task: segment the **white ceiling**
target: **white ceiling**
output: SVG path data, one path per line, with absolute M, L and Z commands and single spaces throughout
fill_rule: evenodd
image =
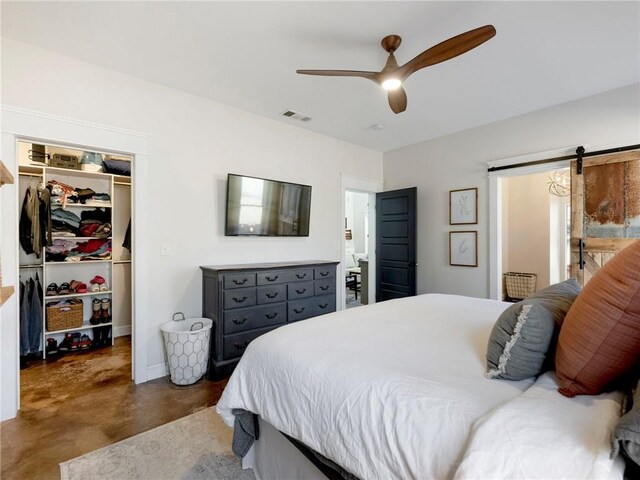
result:
M 377 150 L 386 151 L 640 81 L 640 2 L 196 2 L 2 2 L 2 35 L 150 81 L 207 98 Z M 495 25 L 497 37 L 466 54 L 414 74 L 404 85 L 409 99 L 407 111 L 395 116 L 388 107 L 386 93 L 372 82 L 358 78 L 309 77 L 295 74 L 297 68 L 381 70 L 387 57 L 378 42 L 387 34 L 396 33 L 404 39 L 396 55 L 400 64 L 444 39 L 485 24 Z M 278 116 L 285 109 L 297 110 L 314 118 L 305 124 Z M 384 124 L 383 130 L 370 129 L 373 124 Z

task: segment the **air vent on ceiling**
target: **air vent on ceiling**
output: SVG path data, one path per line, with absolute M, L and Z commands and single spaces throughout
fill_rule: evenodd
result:
M 302 113 L 289 110 L 286 110 L 280 114 L 286 117 L 295 119 L 303 122 L 307 122 L 311 120 L 311 117 Z

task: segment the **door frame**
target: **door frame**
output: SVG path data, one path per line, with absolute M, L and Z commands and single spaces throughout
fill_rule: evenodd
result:
M 148 381 L 147 352 L 145 333 L 149 329 L 140 299 L 148 295 L 143 269 L 139 268 L 144 259 L 143 240 L 146 230 L 139 228 L 144 216 L 138 217 L 137 212 L 141 212 L 146 184 L 150 136 L 144 133 L 58 116 L 5 105 L 1 105 L 2 123 L 2 159 L 17 180 L 18 176 L 18 160 L 17 155 L 18 141 L 22 140 L 67 145 L 79 148 L 90 148 L 125 153 L 134 157 L 132 176 L 134 183 L 132 203 L 132 222 L 136 227 L 132 233 L 132 245 L 135 252 L 132 259 L 132 377 L 135 383 Z M 0 398 L 0 420 L 16 417 L 20 406 L 19 331 L 19 304 L 16 292 L 4 305 L 0 313 L 1 358 L 0 377 L 3 386 Z M 17 241 L 17 232 L 19 220 L 19 208 L 18 187 L 11 198 L 2 198 L 2 251 L 10 253 L 2 258 L 4 279 L 15 286 L 19 280 L 19 245 Z M 9 318 L 1 318 L 8 314 Z
M 346 254 L 346 244 L 344 223 L 344 219 L 346 214 L 345 197 L 347 191 L 366 193 L 369 197 L 369 206 L 368 210 L 369 222 L 369 237 L 368 241 L 369 257 L 369 272 L 368 285 L 369 303 L 375 303 L 375 288 L 376 274 L 375 270 L 376 252 L 376 230 L 375 219 L 376 215 L 375 204 L 375 194 L 379 192 L 383 191 L 383 181 L 379 180 L 342 173 L 341 174 L 341 195 L 340 240 L 340 262 L 338 270 L 339 280 L 338 284 L 339 288 L 339 293 L 337 297 L 337 305 L 339 310 L 346 309 L 346 266 L 344 261 Z
M 570 160 L 563 160 L 535 165 L 529 165 L 518 167 L 516 165 L 563 156 L 575 155 L 576 145 L 572 145 L 564 148 L 513 157 L 487 162 L 488 168 L 496 167 L 513 166 L 513 168 L 488 173 L 489 213 L 489 298 L 502 301 L 503 296 L 502 263 L 502 182 L 503 178 L 544 172 L 570 167 Z M 584 144 L 586 151 L 593 151 L 604 150 L 617 147 L 621 145 L 629 145 L 637 143 L 637 139 L 626 141 L 621 141 L 614 144 L 596 145 Z

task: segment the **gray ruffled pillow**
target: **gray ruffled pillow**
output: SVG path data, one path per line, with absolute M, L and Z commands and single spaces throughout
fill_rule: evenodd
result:
M 487 351 L 487 377 L 508 380 L 521 380 L 536 376 L 542 373 L 545 360 L 554 334 L 555 324 L 554 314 L 540 304 L 533 301 L 524 300 L 513 305 L 503 312 L 494 326 L 489 339 Z

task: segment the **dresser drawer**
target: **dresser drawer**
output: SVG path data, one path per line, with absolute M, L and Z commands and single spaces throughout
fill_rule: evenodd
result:
M 292 270 L 288 272 L 289 274 L 288 282 L 299 282 L 304 281 L 313 280 L 314 274 L 313 269 L 309 268 L 308 269 Z
M 238 357 L 242 355 L 251 341 L 263 334 L 276 328 L 276 326 L 265 328 L 248 332 L 224 336 L 223 345 L 223 359 L 226 360 Z
M 318 296 L 313 298 L 314 302 L 314 316 L 317 316 L 336 311 L 336 298 L 335 294 Z
M 230 289 L 255 286 L 256 282 L 256 274 L 252 272 L 250 273 L 228 274 L 223 276 L 223 287 L 226 289 Z
M 315 298 L 313 297 L 297 300 L 293 300 L 288 302 L 288 322 L 293 322 L 309 318 L 315 315 Z
M 314 268 L 314 278 L 317 279 L 334 278 L 335 276 L 335 267 L 331 266 L 333 267 L 318 267 Z
M 286 283 L 288 282 L 288 277 L 290 272 L 286 270 L 283 271 L 262 271 L 257 273 L 257 285 L 261 286 L 264 285 L 268 285 Z
M 231 310 L 224 312 L 224 334 L 231 334 L 278 324 L 282 324 L 286 322 L 286 303 L 280 303 L 278 304 L 270 305 Z
M 287 297 L 289 300 L 293 299 L 304 298 L 309 297 L 314 295 L 314 281 L 308 282 L 302 282 L 292 283 L 287 286 L 288 294 L 287 292 Z
M 229 290 L 224 292 L 224 309 L 231 309 L 252 306 L 256 304 L 256 288 L 239 288 L 237 289 Z
M 265 286 L 257 287 L 257 304 L 265 304 L 278 302 L 282 302 L 286 301 L 286 285 L 274 285 L 272 286 Z
M 324 280 L 315 280 L 315 287 L 314 291 L 315 295 L 323 295 L 333 293 L 335 293 L 336 289 L 336 283 L 335 278 L 332 278 Z

